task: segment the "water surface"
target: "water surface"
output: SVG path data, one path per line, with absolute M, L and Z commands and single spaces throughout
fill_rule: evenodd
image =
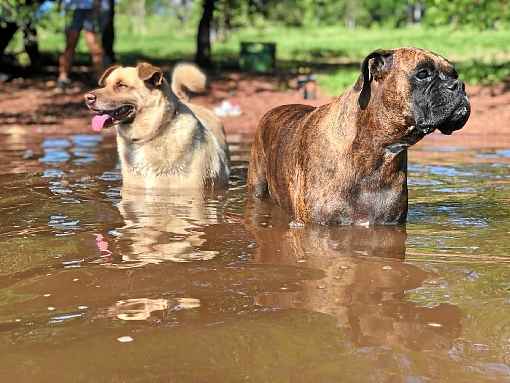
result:
M 510 335 L 509 204 L 510 180 L 508 151 L 423 147 L 410 153 L 410 206 L 408 227 L 389 228 L 321 227 L 289 228 L 286 215 L 270 204 L 246 199 L 245 179 L 250 137 L 231 136 L 234 167 L 230 190 L 208 200 L 192 195 L 145 195 L 122 193 L 113 138 L 94 135 L 46 136 L 36 135 L 0 135 L 0 382 L 157 382 L 510 382 Z

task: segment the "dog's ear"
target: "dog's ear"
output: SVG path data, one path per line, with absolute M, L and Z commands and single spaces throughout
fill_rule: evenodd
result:
M 383 77 L 384 74 L 391 68 L 393 61 L 393 52 L 386 50 L 376 50 L 368 55 L 363 61 L 361 65 L 361 74 L 356 87 L 359 91 L 360 85 L 361 85 L 361 91 L 358 100 L 361 109 L 365 109 L 368 105 L 371 95 L 371 83 L 373 79 L 377 80 Z
M 160 68 L 148 63 L 139 63 L 136 68 L 137 68 L 137 72 L 140 79 L 151 85 L 155 87 L 159 87 L 163 82 L 164 76 L 163 72 Z
M 108 76 L 116 69 L 120 67 L 120 65 L 112 65 L 105 70 L 101 76 L 98 81 L 98 85 L 101 87 L 103 87 Z

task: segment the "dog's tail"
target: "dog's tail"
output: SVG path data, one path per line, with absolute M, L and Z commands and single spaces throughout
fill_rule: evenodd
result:
M 190 93 L 201 93 L 206 90 L 207 78 L 206 76 L 196 65 L 188 63 L 181 63 L 174 67 L 172 74 L 171 88 L 175 95 L 180 99 L 185 101 L 189 100 Z

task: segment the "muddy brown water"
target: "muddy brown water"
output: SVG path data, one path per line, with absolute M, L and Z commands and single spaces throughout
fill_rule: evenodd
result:
M 0 135 L 0 382 L 438 382 L 510 382 L 510 276 L 509 237 L 510 151 L 464 149 L 456 147 L 421 147 L 410 154 L 410 217 L 406 227 L 320 227 L 290 228 L 284 214 L 271 205 L 246 199 L 245 178 L 250 137 L 231 136 L 234 166 L 230 190 L 208 200 L 191 195 L 151 195 L 123 194 L 113 138 L 94 135 L 45 136 L 36 134 L 20 136 Z

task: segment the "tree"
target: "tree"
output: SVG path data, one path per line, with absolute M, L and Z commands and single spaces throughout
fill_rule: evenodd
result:
M 510 0 L 479 0 L 475 1 L 471 0 L 427 0 L 427 19 L 429 23 L 436 25 L 454 24 L 455 25 L 469 25 L 481 28 L 495 28 L 502 24 L 507 24 L 510 20 Z
M 34 67 L 38 65 L 40 57 L 37 40 L 37 36 L 35 26 L 36 19 L 35 15 L 38 8 L 45 0 L 4 0 L 0 6 L 0 57 L 4 56 L 7 47 L 17 31 L 20 29 L 23 31 L 23 36 L 24 48 L 29 57 L 31 65 Z
M 202 15 L 199 23 L 196 40 L 196 55 L 195 60 L 198 65 L 206 67 L 211 66 L 212 62 L 211 51 L 211 26 L 213 18 L 216 0 L 203 0 L 202 5 Z
M 114 44 L 115 33 L 114 30 L 115 3 L 115 0 L 108 0 L 108 4 L 109 6 L 107 11 L 105 11 L 101 21 L 101 39 L 105 60 L 104 60 L 106 65 L 109 65 L 115 61 Z
M 4 21 L 4 22 L 0 24 L 0 56 L 4 55 L 5 50 L 15 34 L 19 28 L 17 23 L 9 21 Z

